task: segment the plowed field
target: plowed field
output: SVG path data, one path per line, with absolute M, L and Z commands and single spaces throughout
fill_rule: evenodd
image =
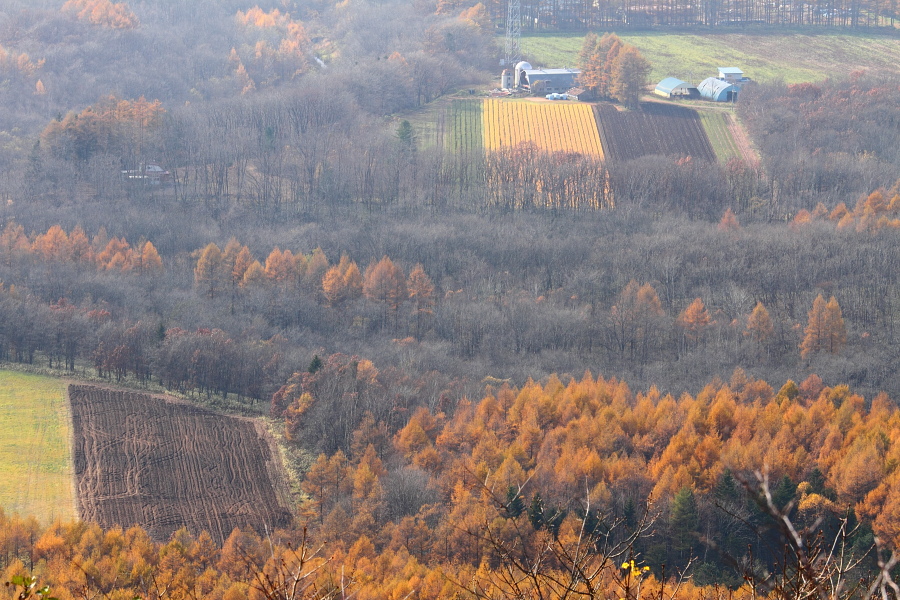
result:
M 504 147 L 513 147 L 522 143 L 533 143 L 537 148 L 549 152 L 568 152 L 603 157 L 603 151 L 592 111 L 590 105 L 565 102 L 508 101 L 492 99 L 484 101 L 482 123 L 484 139 L 483 145 L 486 150 L 498 150 Z
M 80 513 L 82 519 L 99 522 L 103 527 L 141 525 L 156 539 L 164 540 L 183 526 L 195 534 L 205 529 L 220 543 L 236 527 L 251 527 L 260 531 L 288 525 L 291 514 L 279 502 L 274 486 L 275 470 L 269 445 L 252 422 L 224 416 L 199 408 L 141 394 L 73 384 L 69 387 L 74 443 L 73 456 Z
M 689 157 L 714 162 L 716 157 L 696 110 L 660 103 L 642 103 L 640 110 L 620 111 L 610 104 L 596 105 L 597 121 L 604 148 L 610 160 L 621 161 L 652 155 L 662 155 L 680 157 Z

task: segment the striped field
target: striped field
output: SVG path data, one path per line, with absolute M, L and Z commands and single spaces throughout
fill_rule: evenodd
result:
M 482 128 L 484 149 L 490 151 L 530 142 L 543 151 L 575 153 L 603 157 L 603 152 L 593 112 L 590 105 L 565 102 L 548 103 L 527 101 L 510 101 L 491 99 L 483 102 Z

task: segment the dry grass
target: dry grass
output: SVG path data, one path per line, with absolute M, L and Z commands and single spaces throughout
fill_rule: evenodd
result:
M 56 519 L 70 520 L 76 517 L 69 438 L 70 434 L 69 411 L 66 395 L 66 382 L 60 379 L 9 371 L 0 371 L 0 505 L 8 513 L 16 512 L 22 515 L 33 515 L 46 524 Z

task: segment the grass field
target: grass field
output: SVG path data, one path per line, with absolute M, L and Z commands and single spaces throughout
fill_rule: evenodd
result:
M 741 152 L 733 137 L 731 130 L 729 128 L 729 115 L 719 111 L 707 111 L 698 111 L 702 125 L 712 146 L 718 161 L 723 164 L 733 158 L 742 158 Z
M 69 421 L 65 382 L 58 379 L 0 370 L 0 506 L 8 513 L 17 512 L 22 515 L 33 515 L 43 522 L 48 523 L 55 519 L 71 520 L 76 517 L 69 443 Z
M 655 82 L 669 76 L 696 83 L 709 76 L 716 76 L 718 66 L 732 66 L 741 68 L 749 78 L 761 81 L 781 79 L 788 83 L 822 80 L 827 77 L 840 77 L 859 69 L 870 69 L 880 72 L 900 73 L 900 38 L 875 33 L 819 32 L 783 30 L 779 29 L 771 32 L 693 33 L 627 32 L 618 34 L 624 41 L 637 47 L 652 64 L 651 80 Z M 524 55 L 534 66 L 558 67 L 575 66 L 584 35 L 542 35 L 523 36 L 521 43 Z

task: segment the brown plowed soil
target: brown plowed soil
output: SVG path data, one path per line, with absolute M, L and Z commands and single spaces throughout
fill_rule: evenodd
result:
M 236 527 L 250 527 L 261 532 L 289 525 L 291 513 L 279 503 L 273 476 L 275 472 L 270 446 L 251 421 L 224 416 L 201 408 L 144 394 L 83 385 L 69 385 L 74 443 L 73 458 L 80 515 L 82 519 L 97 522 L 105 527 L 139 525 L 145 528 L 154 539 L 165 540 L 183 526 L 196 535 L 204 529 L 220 544 Z
M 604 152 L 608 160 L 625 161 L 652 155 L 661 155 L 680 158 L 687 157 L 715 162 L 715 154 L 696 111 L 689 108 L 654 102 L 641 102 L 639 110 L 619 111 L 613 104 L 603 103 L 595 106 L 595 112 Z

